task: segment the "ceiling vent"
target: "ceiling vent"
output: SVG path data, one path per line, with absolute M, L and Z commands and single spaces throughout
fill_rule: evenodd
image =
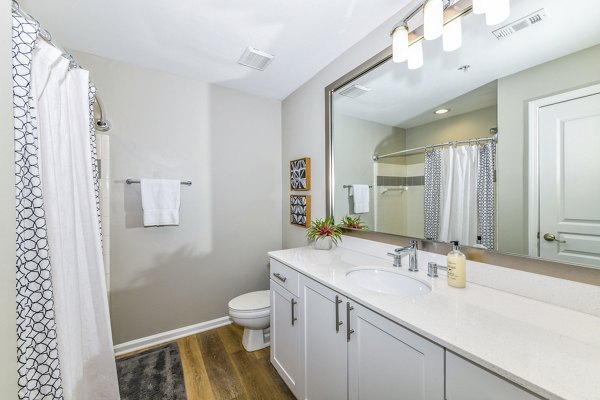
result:
M 342 95 L 351 98 L 356 98 L 370 91 L 371 89 L 367 87 L 359 85 L 352 85 L 340 91 L 340 95 Z
M 239 64 L 255 69 L 262 71 L 273 61 L 274 55 L 265 52 L 254 48 L 250 46 L 247 47 L 242 55 L 238 61 L 238 65 Z
M 502 39 L 507 37 L 517 32 L 542 22 L 549 17 L 545 9 L 541 9 L 533 13 L 518 20 L 512 22 L 492 32 L 497 39 Z

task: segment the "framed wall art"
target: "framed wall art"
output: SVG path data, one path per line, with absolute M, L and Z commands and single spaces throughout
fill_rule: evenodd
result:
M 295 225 L 306 227 L 310 227 L 310 219 L 311 199 L 311 195 L 290 195 L 290 224 Z
M 310 158 L 307 157 L 299 159 L 290 161 L 290 186 L 291 190 L 296 191 L 306 191 L 310 190 L 311 183 L 310 162 Z

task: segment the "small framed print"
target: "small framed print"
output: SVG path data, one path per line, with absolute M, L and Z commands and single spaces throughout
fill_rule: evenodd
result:
M 291 190 L 298 191 L 306 191 L 310 190 L 311 183 L 310 162 L 310 158 L 307 157 L 299 159 L 290 161 L 290 186 Z
M 290 195 L 290 224 L 295 225 L 306 227 L 310 227 L 310 219 L 311 197 L 310 195 Z

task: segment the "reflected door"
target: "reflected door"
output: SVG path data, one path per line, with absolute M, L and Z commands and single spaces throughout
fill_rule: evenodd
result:
M 546 106 L 540 109 L 539 120 L 540 142 L 539 146 L 540 212 L 540 256 L 547 259 L 591 265 L 600 266 L 600 93 Z

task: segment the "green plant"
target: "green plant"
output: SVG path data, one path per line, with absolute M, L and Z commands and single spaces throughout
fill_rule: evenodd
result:
M 337 245 L 339 240 L 341 242 L 342 232 L 340 226 L 336 225 L 333 217 L 322 219 L 316 219 L 311 221 L 311 226 L 307 230 L 306 236 L 310 241 L 325 237 L 331 237 L 332 242 Z
M 364 222 L 362 221 L 360 216 L 355 217 L 349 216 L 347 216 L 342 219 L 341 223 L 342 227 L 354 229 L 367 230 L 369 229 L 368 226 L 364 225 Z

